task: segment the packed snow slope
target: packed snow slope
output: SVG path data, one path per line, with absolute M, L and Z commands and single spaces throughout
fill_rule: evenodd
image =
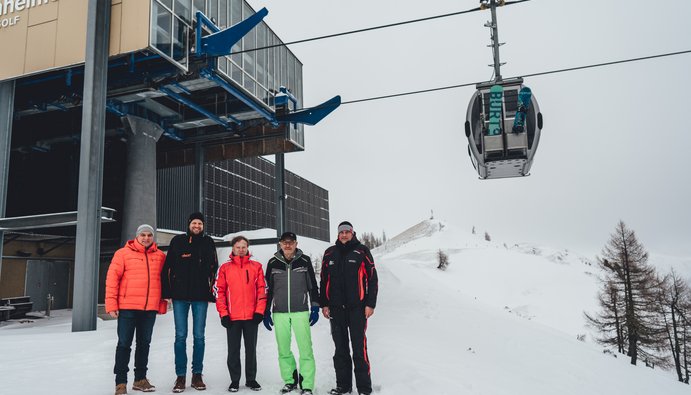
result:
M 437 221 L 428 220 L 413 226 L 375 250 L 376 257 L 390 268 L 397 277 L 410 273 L 414 276 L 427 275 L 438 290 L 444 289 L 526 319 L 536 321 L 569 334 L 574 338 L 589 331 L 583 319 L 583 310 L 592 311 L 596 309 L 597 275 L 599 270 L 594 262 L 571 251 L 531 245 L 487 241 L 483 232 L 472 233 L 472 228 L 461 230 Z M 437 266 L 439 250 L 448 255 L 450 264 L 445 271 L 428 270 Z
M 575 338 L 584 332 L 582 311 L 594 308 L 597 284 L 588 260 L 567 251 L 527 245 L 507 245 L 485 241 L 483 235 L 426 220 L 374 250 L 380 284 L 378 305 L 368 327 L 368 342 L 375 393 L 383 395 L 418 394 L 536 395 L 631 394 L 687 394 L 690 388 L 677 382 L 668 373 L 629 364 L 625 357 L 614 358 L 606 354 L 587 335 L 585 343 Z M 116 321 L 99 321 L 97 332 L 70 333 L 69 311 L 58 311 L 55 316 L 27 323 L 11 322 L 0 325 L 0 394 L 111 394 L 114 387 L 112 371 L 116 337 Z M 157 318 L 151 350 L 148 377 L 158 388 L 157 393 L 170 393 L 174 382 L 173 353 L 174 335 L 172 313 Z M 211 304 L 207 325 L 204 375 L 208 386 L 206 394 L 225 394 L 230 380 L 225 365 L 227 339 Z M 316 394 L 324 394 L 335 385 L 331 356 L 333 351 L 328 322 L 322 317 L 312 331 L 317 370 Z M 265 387 L 261 393 L 276 394 L 281 387 L 274 334 L 260 327 L 258 346 L 258 381 Z M 300 238 L 299 247 L 314 258 L 320 257 L 327 243 Z M 446 271 L 437 270 L 436 255 L 440 248 L 449 255 L 450 265 Z M 272 251 L 268 245 L 249 248 L 264 264 Z M 249 389 L 241 386 L 240 393 L 251 394 Z

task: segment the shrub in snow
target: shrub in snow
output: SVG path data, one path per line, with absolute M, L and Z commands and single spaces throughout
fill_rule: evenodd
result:
M 437 268 L 441 270 L 445 270 L 449 264 L 449 260 L 448 256 L 445 252 L 440 249 L 439 248 L 437 255 L 438 260 L 438 264 Z

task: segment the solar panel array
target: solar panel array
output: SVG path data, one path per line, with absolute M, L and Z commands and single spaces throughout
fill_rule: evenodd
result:
M 204 199 L 205 229 L 208 234 L 220 236 L 240 231 L 264 228 L 276 228 L 276 208 L 274 163 L 260 157 L 210 162 L 204 164 Z M 291 172 L 286 171 L 286 229 L 294 232 L 299 235 L 326 241 L 329 241 L 329 218 L 328 191 Z M 167 229 L 186 230 L 188 214 L 194 211 L 194 166 L 158 169 L 157 207 L 158 227 Z

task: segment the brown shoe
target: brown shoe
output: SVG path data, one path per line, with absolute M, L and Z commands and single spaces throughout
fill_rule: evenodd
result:
M 192 378 L 191 387 L 197 390 L 205 390 L 206 386 L 202 379 L 202 374 L 200 373 L 193 373 Z
M 186 387 L 186 377 L 184 376 L 177 376 L 173 390 L 173 393 L 179 393 L 184 391 Z
M 149 379 L 143 378 L 145 379 L 138 380 L 133 383 L 132 388 L 134 390 L 136 390 L 146 392 L 151 392 L 155 391 L 156 387 L 151 384 L 148 380 Z
M 123 395 L 127 394 L 127 388 L 126 384 L 122 383 L 123 384 L 117 384 L 115 390 L 115 395 Z

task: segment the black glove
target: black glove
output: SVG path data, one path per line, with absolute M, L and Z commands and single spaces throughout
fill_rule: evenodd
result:
M 221 317 L 221 325 L 227 329 L 229 329 L 231 326 L 231 321 L 229 316 L 225 316 Z
M 258 324 L 262 322 L 264 317 L 262 314 L 258 313 L 254 313 L 252 321 L 253 323 Z
M 272 326 L 274 325 L 273 321 L 271 317 L 271 312 L 267 312 L 263 319 L 264 326 L 265 326 L 267 330 L 272 331 Z

